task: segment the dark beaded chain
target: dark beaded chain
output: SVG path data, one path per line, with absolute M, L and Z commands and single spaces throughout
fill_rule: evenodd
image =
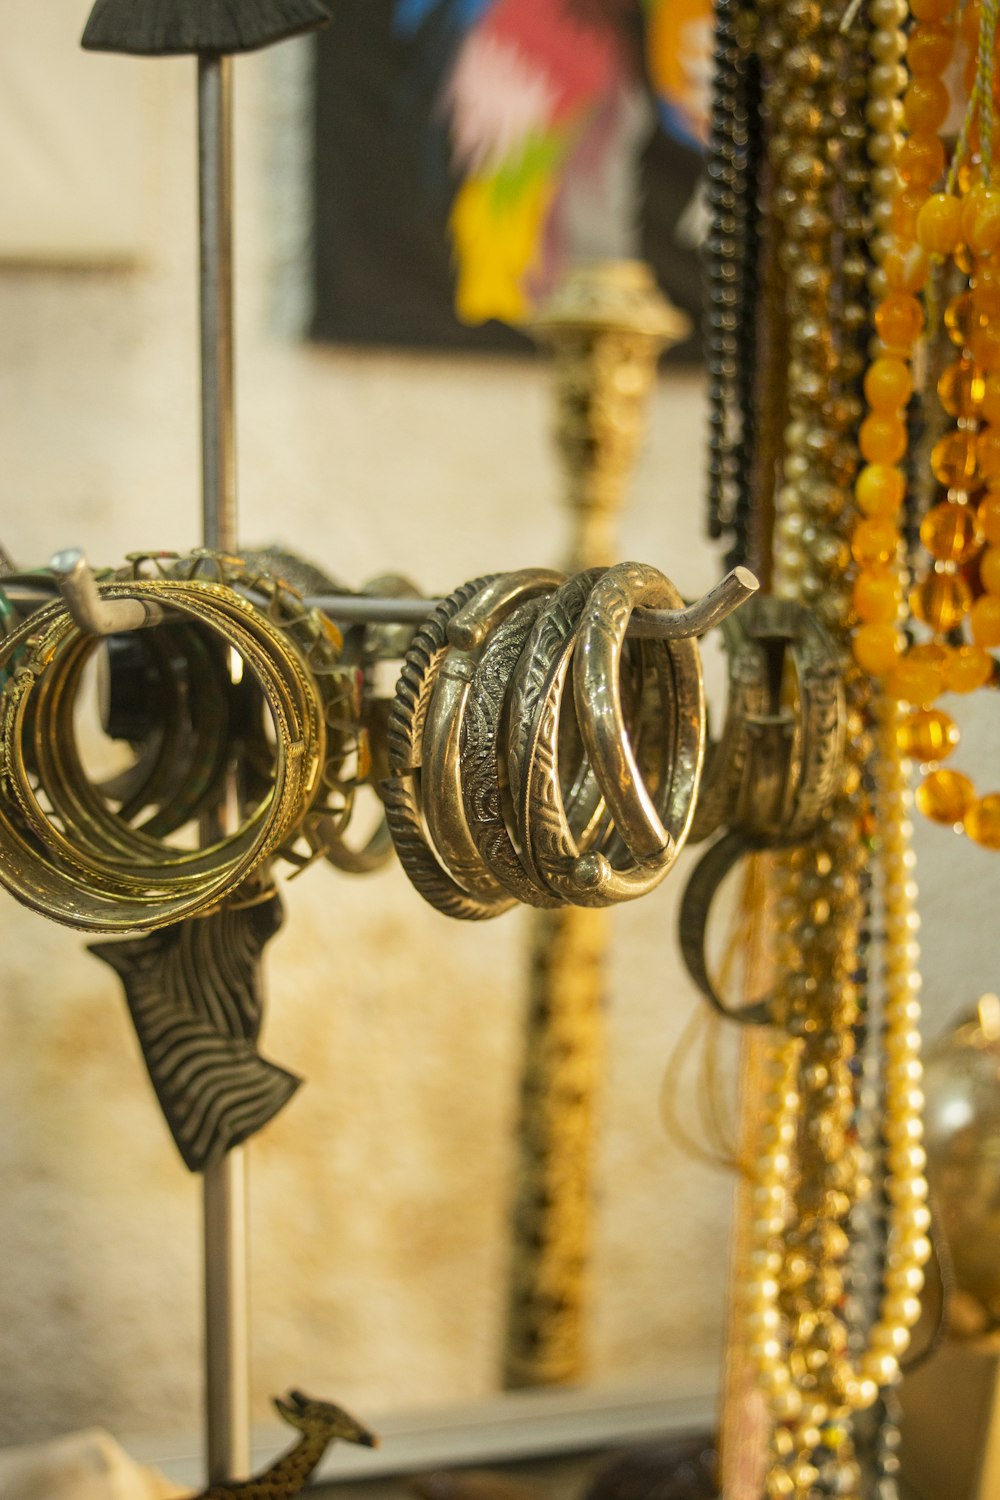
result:
M 760 121 L 760 71 L 756 57 L 748 46 L 748 17 L 739 0 L 717 0 L 713 91 L 707 174 L 711 225 L 705 248 L 706 328 L 709 392 L 708 528 L 713 539 L 730 534 L 729 565 L 750 560 L 751 474 L 754 456 L 754 375 L 756 339 L 755 295 L 758 248 L 757 180 L 762 155 Z

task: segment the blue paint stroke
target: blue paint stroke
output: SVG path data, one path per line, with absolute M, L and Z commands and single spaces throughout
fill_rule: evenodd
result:
M 401 36 L 412 38 L 436 11 L 445 12 L 443 18 L 447 26 L 463 32 L 472 28 L 495 0 L 397 0 L 393 21 L 394 30 Z

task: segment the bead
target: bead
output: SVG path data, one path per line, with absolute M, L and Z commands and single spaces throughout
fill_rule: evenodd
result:
M 988 651 L 977 645 L 963 645 L 948 650 L 943 666 L 944 679 L 946 690 L 962 694 L 974 691 L 986 684 L 993 674 L 993 660 Z
M 947 193 L 939 193 L 929 196 L 917 215 L 916 233 L 917 241 L 928 254 L 950 255 L 959 243 L 962 231 L 962 202 L 957 196 Z
M 1000 427 L 1000 375 L 987 375 L 982 388 L 982 413 L 987 421 Z
M 899 727 L 897 737 L 900 750 L 903 755 L 916 760 L 923 764 L 942 760 L 952 753 L 959 743 L 959 731 L 951 717 L 940 710 L 930 709 L 919 709 L 908 716 Z
M 896 196 L 893 206 L 892 231 L 899 241 L 906 243 L 915 240 L 916 219 L 925 196 L 917 190 L 908 188 Z
M 911 0 L 909 8 L 915 20 L 919 22 L 941 22 L 949 20 L 955 8 L 955 0 Z
M 917 789 L 915 798 L 917 806 L 923 816 L 940 824 L 955 826 L 962 823 L 975 798 L 975 786 L 968 777 L 951 769 L 930 771 Z
M 898 534 L 895 526 L 889 518 L 877 516 L 859 520 L 854 530 L 851 545 L 851 553 L 857 563 L 864 569 L 875 564 L 887 564 L 895 559 L 898 547 Z
M 903 646 L 903 637 L 891 624 L 873 623 L 860 626 L 854 634 L 852 646 L 855 659 L 862 668 L 871 675 L 881 676 L 892 669 Z
M 878 133 L 884 132 L 889 133 L 895 147 L 894 133 L 901 128 L 904 118 L 903 102 L 894 97 L 872 96 L 865 105 L 865 118 L 872 131 Z M 872 143 L 869 141 L 869 155 L 872 161 L 881 163 L 882 157 L 872 152 Z M 856 186 L 867 186 L 868 174 L 862 170 L 860 180 Z
M 940 561 L 963 563 L 974 557 L 982 545 L 982 536 L 975 511 L 969 506 L 950 501 L 944 501 L 933 507 L 923 518 L 920 528 L 920 539 L 931 556 Z
M 979 646 L 987 648 L 1000 646 L 1000 598 L 993 594 L 984 594 L 973 603 L 969 611 L 971 632 L 974 643 Z
M 989 493 L 980 503 L 977 509 L 977 520 L 987 542 L 992 545 L 1000 545 L 1000 493 Z
M 891 623 L 896 619 L 899 612 L 900 596 L 899 582 L 894 573 L 887 570 L 863 570 L 856 579 L 852 591 L 852 602 L 856 613 L 862 621 L 870 623 L 878 622 Z
M 972 298 L 973 303 L 980 326 L 971 332 L 968 342 L 969 351 L 971 356 L 984 372 L 988 373 L 1000 371 L 1000 330 L 988 324 L 976 301 Z
M 890 1386 L 899 1376 L 899 1363 L 893 1352 L 872 1350 L 863 1356 L 860 1367 L 863 1375 L 873 1380 L 880 1386 Z
M 979 431 L 976 441 L 976 466 L 980 481 L 989 484 L 1000 480 L 1000 430 L 986 426 Z
M 954 431 L 948 433 L 935 444 L 931 452 L 931 468 L 939 483 L 947 488 L 965 491 L 977 487 L 977 455 L 975 435 L 962 431 Z
M 869 405 L 873 410 L 883 413 L 895 413 L 905 406 L 913 389 L 911 374 L 906 364 L 897 358 L 882 356 L 873 361 L 865 375 L 864 392 Z
M 872 32 L 869 46 L 872 59 L 878 64 L 891 66 L 897 64 L 906 49 L 906 35 L 898 28 L 885 28 Z M 895 98 L 895 91 L 889 96 Z
M 918 188 L 929 190 L 943 175 L 945 167 L 945 151 L 941 141 L 937 135 L 913 135 L 906 140 L 898 153 L 897 166 L 903 181 Z
M 919 707 L 923 707 L 934 701 L 944 689 L 944 677 L 940 663 L 933 660 L 915 658 L 915 652 L 911 651 L 901 659 L 886 680 L 886 690 L 891 696 Z
M 902 109 L 907 128 L 912 133 L 928 133 L 937 131 L 947 118 L 950 106 L 949 91 L 940 78 L 928 76 L 914 78 L 903 98 Z
M 979 0 L 967 0 L 967 3 L 961 13 L 961 27 L 963 35 L 971 50 L 975 51 L 978 42 L 981 23 L 981 13 Z
M 986 592 L 992 595 L 1000 595 L 1000 547 L 990 547 L 983 552 L 979 561 L 979 569 L 980 581 Z
M 887 29 L 901 26 L 907 20 L 909 8 L 905 0 L 873 0 L 868 9 L 868 20 L 873 27 L 879 29 Z
M 930 626 L 937 633 L 945 633 L 959 625 L 969 609 L 971 595 L 968 584 L 960 575 L 932 573 L 910 593 L 910 609 L 917 619 Z
M 1000 794 L 992 793 L 977 800 L 967 811 L 964 818 L 965 833 L 975 842 L 987 848 L 995 850 L 1000 849 Z
M 917 298 L 909 293 L 893 292 L 877 307 L 874 319 L 877 331 L 884 344 L 893 348 L 910 348 L 921 332 L 924 322 L 923 308 Z
M 950 339 L 960 348 L 966 348 L 973 334 L 980 326 L 981 316 L 970 294 L 964 293 L 951 299 L 945 309 L 944 320 Z
M 974 416 L 984 401 L 986 382 L 972 360 L 959 359 L 946 367 L 938 379 L 937 390 L 944 410 L 951 416 Z
M 950 61 L 955 45 L 954 32 L 949 26 L 938 23 L 922 23 L 914 27 L 909 38 L 907 48 L 907 62 L 910 73 L 913 77 L 942 77 Z
M 892 516 L 898 511 L 905 494 L 905 475 L 900 469 L 884 464 L 867 464 L 859 473 L 855 483 L 855 495 L 858 507 L 865 516 Z M 1000 502 L 997 503 L 998 529 L 1000 531 Z
M 1000 246 L 1000 191 L 981 182 L 970 190 L 963 201 L 961 227 L 963 240 L 975 255 L 988 255 Z
M 982 316 L 987 318 L 1000 316 L 1000 265 L 994 260 L 985 260 L 977 264 L 970 291 L 975 307 Z
M 874 411 L 861 424 L 858 435 L 858 447 L 863 457 L 870 462 L 894 464 L 905 454 L 907 447 L 907 436 L 905 424 L 897 417 L 886 416 Z
M 883 269 L 888 289 L 892 291 L 912 293 L 921 291 L 927 283 L 930 269 L 930 261 L 925 251 L 917 244 L 902 245 L 896 242 L 883 260 Z

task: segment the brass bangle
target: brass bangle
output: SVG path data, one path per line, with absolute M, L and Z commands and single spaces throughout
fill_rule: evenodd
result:
M 676 729 L 671 771 L 657 804 L 645 786 L 627 732 L 621 701 L 620 662 L 629 620 L 635 607 L 678 608 L 684 603 L 674 585 L 656 570 L 641 564 L 625 563 L 608 570 L 594 587 L 581 619 L 573 669 L 577 702 L 587 708 L 579 714 L 580 729 L 589 758 L 612 813 L 616 828 L 636 863 L 666 874 L 686 840 L 694 813 L 704 750 L 704 698 L 697 643 L 689 637 L 660 643 L 660 649 L 668 651 L 674 679 L 674 722 Z M 578 864 L 573 878 L 588 882 L 593 890 L 622 890 L 617 899 L 629 899 L 604 856 L 590 854 Z M 639 885 L 638 873 L 628 878 Z
M 759 595 L 722 624 L 729 660 L 729 699 L 723 732 L 718 742 L 710 745 L 691 837 L 700 840 L 723 824 L 774 844 L 799 841 L 815 828 L 837 785 L 846 725 L 844 692 L 835 646 L 813 615 L 797 603 Z M 786 653 L 791 660 L 797 678 L 797 703 L 794 709 L 783 704 L 781 694 Z
M 422 815 L 419 786 L 424 725 L 436 674 L 448 650 L 447 625 L 465 604 L 496 580 L 497 574 L 472 580 L 441 601 L 415 635 L 403 665 L 388 726 L 388 753 L 391 775 L 380 783 L 379 789 L 385 805 L 387 822 L 401 863 L 412 884 L 428 902 L 447 915 L 467 920 L 482 920 L 499 914 L 514 904 L 508 896 L 476 897 L 464 889 L 440 863 L 427 837 Z
M 520 602 L 552 592 L 564 582 L 564 575 L 549 569 L 525 569 L 499 578 L 462 607 L 448 625 L 448 637 L 452 644 L 437 673 L 425 722 L 422 750 L 421 805 L 432 843 L 442 863 L 465 889 L 477 896 L 495 898 L 508 893 L 487 868 L 473 838 L 465 814 L 462 786 L 461 739 L 477 659 L 487 638 Z
M 701 993 L 722 1016 L 743 1024 L 769 1024 L 771 1020 L 771 999 L 767 997 L 736 1008 L 729 1007 L 720 996 L 709 975 L 705 948 L 709 915 L 715 895 L 730 870 L 746 855 L 759 851 L 762 844 L 737 832 L 729 832 L 710 846 L 697 863 L 686 885 L 679 910 L 679 937 L 682 956 L 689 974 Z
M 560 749 L 564 702 L 571 662 L 578 645 L 580 624 L 601 571 L 571 579 L 541 612 L 524 649 L 511 691 L 508 744 L 508 767 L 516 826 L 522 857 L 534 876 L 566 901 L 597 907 L 636 897 L 653 889 L 663 876 L 653 867 L 638 869 L 614 824 L 607 829 L 609 839 L 584 845 L 574 824 L 574 809 L 563 800 Z M 675 715 L 677 698 L 673 676 L 654 672 L 659 720 L 652 735 L 644 684 L 640 682 L 638 701 L 633 707 L 636 724 L 629 726 L 623 711 L 622 726 L 631 739 L 638 774 L 649 775 L 656 789 L 666 788 L 673 773 L 676 733 L 669 719 Z M 648 656 L 661 667 L 671 659 L 661 643 L 635 643 L 643 667 Z M 582 702 L 575 712 L 581 735 L 592 705 Z M 616 869 L 609 856 L 616 848 L 624 851 L 627 868 Z M 595 864 L 601 876 L 597 882 L 590 879 Z
M 260 688 L 275 725 L 275 785 L 236 834 L 196 851 L 172 849 L 117 817 L 77 771 L 73 756 L 48 758 L 44 723 L 34 714 L 33 745 L 43 791 L 48 773 L 56 799 L 82 821 L 59 830 L 40 801 L 26 771 L 23 740 L 31 704 L 46 673 L 57 674 L 46 683 L 45 696 L 58 702 L 61 666 L 74 661 L 80 633 L 60 601 L 44 607 L 0 645 L 0 671 L 12 664 L 14 669 L 0 700 L 3 765 L 0 774 L 0 879 L 21 901 L 58 921 L 96 931 L 151 929 L 207 909 L 241 881 L 293 831 L 318 790 L 326 748 L 326 728 L 312 677 L 298 650 L 265 616 L 223 584 L 161 577 L 103 582 L 97 586 L 104 597 L 151 599 L 207 627 L 238 651 Z
M 551 892 L 527 870 L 509 830 L 501 798 L 502 766 L 501 743 L 508 687 L 523 648 L 544 602 L 532 599 L 521 605 L 501 624 L 485 644 L 477 664 L 464 721 L 462 744 L 462 788 L 466 819 L 476 847 L 488 868 L 516 899 L 533 907 L 552 908 L 566 904 L 565 899 Z

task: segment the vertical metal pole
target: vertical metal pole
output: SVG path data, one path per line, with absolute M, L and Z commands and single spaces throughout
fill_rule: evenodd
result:
M 232 60 L 228 57 L 204 54 L 198 58 L 201 374 L 204 546 L 234 552 L 237 546 L 234 422 L 232 259 Z
M 232 63 L 229 57 L 200 55 L 198 61 L 201 388 L 204 546 L 235 553 L 237 540 L 234 428 L 232 259 Z M 245 1148 L 236 1148 L 203 1175 L 205 1395 L 208 1483 L 215 1484 L 247 1475 L 250 1467 L 249 1418 L 249 1324 L 247 1254 L 247 1189 Z

